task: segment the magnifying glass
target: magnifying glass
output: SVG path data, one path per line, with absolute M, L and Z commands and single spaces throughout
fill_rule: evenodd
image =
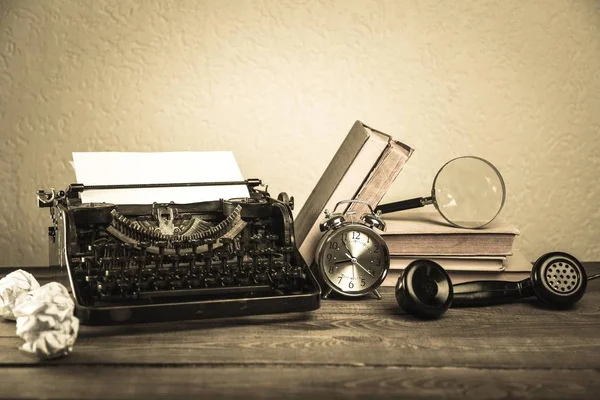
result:
M 434 180 L 430 197 L 420 197 L 382 205 L 376 208 L 381 214 L 421 207 L 431 204 L 435 206 L 444 219 L 454 226 L 473 229 L 483 227 L 492 221 L 502 210 L 505 200 L 506 189 L 504 181 L 500 173 L 491 163 L 484 159 L 472 156 L 464 156 L 450 160 L 439 170 Z

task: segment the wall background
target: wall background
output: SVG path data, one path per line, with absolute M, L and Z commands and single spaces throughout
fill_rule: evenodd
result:
M 36 209 L 35 190 L 53 187 L 63 189 L 76 179 L 69 165 L 72 151 L 144 151 L 233 150 L 246 177 L 257 177 L 268 183 L 273 194 L 284 190 L 296 197 L 298 211 L 356 118 L 418 149 L 384 200 L 389 201 L 428 194 L 436 170 L 451 157 L 468 154 L 483 156 L 498 166 L 507 181 L 508 197 L 504 215 L 522 228 L 518 245 L 531 260 L 545 251 L 564 249 L 585 260 L 600 260 L 600 211 L 600 2 L 595 0 L 417 1 L 348 1 L 268 0 L 262 1 L 0 0 L 0 266 L 44 266 L 48 260 L 46 228 L 50 220 L 47 210 Z

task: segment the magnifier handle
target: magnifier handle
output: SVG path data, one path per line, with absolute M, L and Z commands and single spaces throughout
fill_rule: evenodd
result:
M 398 211 L 406 210 L 411 209 L 422 207 L 432 203 L 432 198 L 430 197 L 426 198 L 422 197 L 415 198 L 396 202 L 380 205 L 375 210 L 377 213 L 378 211 L 382 214 Z

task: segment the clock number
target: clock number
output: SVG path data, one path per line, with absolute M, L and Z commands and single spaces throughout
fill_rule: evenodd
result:
M 360 232 L 353 231 L 352 234 L 352 239 L 355 240 L 359 240 L 360 238 Z
M 370 243 L 370 238 L 371 237 L 367 236 L 367 241 L 366 242 L 367 244 Z
M 326 261 L 331 261 L 333 257 L 332 254 L 327 254 L 326 259 L 328 260 Z
M 349 289 L 353 289 L 354 288 L 354 284 L 351 280 L 348 285 Z
M 379 245 L 375 244 L 374 247 L 373 253 L 378 253 L 379 251 Z
M 364 278 L 361 278 L 361 287 L 364 287 L 366 283 Z
M 376 266 L 380 266 L 381 264 L 381 259 L 377 258 L 373 260 L 375 261 L 374 262 Z
M 330 266 L 328 270 L 329 274 L 333 274 L 334 272 L 334 266 Z
M 338 284 L 340 284 L 343 278 L 342 277 L 342 276 L 337 277 L 339 278 Z
M 338 242 L 337 242 L 334 241 L 330 243 L 330 249 L 337 250 L 338 250 L 339 246 Z

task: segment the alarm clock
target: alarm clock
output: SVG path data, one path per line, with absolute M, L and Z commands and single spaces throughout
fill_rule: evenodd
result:
M 363 296 L 373 292 L 376 298 L 382 299 L 377 290 L 387 275 L 390 264 L 390 257 L 388 248 L 385 242 L 376 231 L 385 231 L 385 223 L 367 202 L 356 200 L 345 200 L 337 203 L 332 213 L 325 209 L 326 220 L 320 224 L 320 230 L 325 233 L 317 245 L 315 257 L 316 274 L 325 289 L 322 296 L 325 300 L 333 292 L 348 296 Z M 370 212 L 361 216 L 359 221 L 354 221 L 355 210 L 338 213 L 335 212 L 339 205 L 358 203 L 367 205 Z

